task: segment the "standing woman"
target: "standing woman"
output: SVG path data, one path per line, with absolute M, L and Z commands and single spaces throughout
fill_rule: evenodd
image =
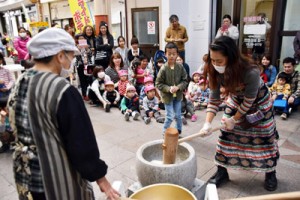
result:
M 95 31 L 93 27 L 89 25 L 86 25 L 83 30 L 83 35 L 84 37 L 87 41 L 88 49 L 87 53 L 88 65 L 94 65 L 94 59 L 96 43 Z
M 30 38 L 27 34 L 27 32 L 25 28 L 24 27 L 20 27 L 18 30 L 19 37 L 18 35 L 14 41 L 14 47 L 15 49 L 18 53 L 18 58 L 16 62 L 16 63 L 20 63 L 21 61 L 25 59 L 25 57 L 28 57 L 28 51 L 26 45 Z
M 123 70 L 124 65 L 123 60 L 120 54 L 116 52 L 111 56 L 110 60 L 110 64 L 109 67 L 105 69 L 105 74 L 107 74 L 111 79 L 114 83 L 116 83 L 120 80 L 118 72 L 121 70 Z
M 206 69 L 208 72 L 211 92 L 207 109 L 206 119 L 203 127 L 200 131 L 205 137 L 212 128 L 211 124 L 218 110 L 218 105 L 221 103 L 220 98 L 220 86 L 224 87 L 229 96 L 226 102 L 226 106 L 222 121 L 225 127 L 221 129 L 221 133 L 219 137 L 215 159 L 218 169 L 216 173 L 210 180 L 218 186 L 222 183 L 229 181 L 229 176 L 226 168 L 237 169 L 242 169 L 252 171 L 265 173 L 264 189 L 271 191 L 276 190 L 277 186 L 276 170 L 277 161 L 279 155 L 276 137 L 277 133 L 273 113 L 271 97 L 267 86 L 265 85 L 260 77 L 260 71 L 257 66 L 253 65 L 241 55 L 233 39 L 226 36 L 222 36 L 211 43 Z M 258 115 L 249 117 L 249 114 L 259 112 L 263 115 L 260 121 Z
M 267 76 L 268 81 L 267 82 L 267 86 L 270 87 L 272 86 L 275 81 L 277 73 L 277 70 L 275 66 L 271 65 L 271 56 L 266 54 L 262 57 L 262 58 L 261 62 L 263 66 L 264 70 L 264 72 Z
M 113 52 L 112 50 L 114 46 L 114 40 L 113 36 L 109 32 L 107 23 L 103 21 L 101 21 L 100 26 L 100 30 L 99 35 L 96 39 L 96 46 L 95 61 L 95 65 L 99 66 L 99 65 L 104 67 L 105 70 L 108 67 L 110 58 Z
M 222 25 L 218 30 L 217 34 L 215 38 L 219 38 L 221 36 L 228 36 L 237 41 L 239 37 L 239 32 L 237 27 L 233 25 L 231 20 L 231 16 L 227 14 L 226 13 L 223 17 L 223 21 Z

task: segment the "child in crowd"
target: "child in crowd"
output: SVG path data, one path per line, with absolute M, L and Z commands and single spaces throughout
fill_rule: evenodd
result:
M 139 98 L 137 94 L 136 95 L 136 90 L 134 86 L 132 85 L 127 85 L 126 90 L 126 94 L 122 100 L 121 103 L 121 111 L 123 115 L 124 113 L 124 117 L 126 121 L 129 121 L 129 117 L 132 116 L 134 120 L 137 120 L 140 115 L 139 110 Z
M 270 87 L 270 91 L 272 95 L 272 101 L 274 101 L 274 106 L 275 110 L 285 110 L 288 106 L 288 102 L 287 100 L 288 98 L 291 94 L 291 89 L 290 84 L 286 83 L 289 82 L 289 75 L 284 72 L 282 72 L 278 74 L 277 81 Z M 282 113 L 281 117 L 282 119 L 286 119 L 287 118 L 287 114 L 286 113 Z M 283 105 L 279 105 L 283 102 L 285 104 Z M 282 101 L 283 99 L 284 101 Z
M 202 63 L 197 71 L 199 71 L 202 75 L 204 73 L 204 69 L 206 62 L 207 64 L 208 58 L 208 54 L 204 54 L 202 58 Z
M 118 72 L 120 79 L 117 83 L 117 87 L 120 95 L 120 99 L 121 101 L 124 96 L 126 92 L 126 87 L 128 83 L 129 85 L 128 76 L 128 71 L 126 70 L 121 70 Z
M 159 57 L 154 64 L 154 80 L 155 82 L 158 73 L 161 67 L 164 65 L 165 61 L 163 57 Z
M 199 97 L 199 82 L 201 77 L 201 73 L 198 71 L 197 71 L 192 74 L 192 77 L 190 83 L 189 81 L 188 89 L 186 94 L 186 98 L 193 103 L 194 107 L 196 107 L 200 104 L 197 101 Z M 201 96 L 201 93 L 200 94 Z
M 189 66 L 179 54 L 178 55 L 176 59 L 176 63 L 181 64 L 182 64 L 184 68 L 186 71 L 188 79 L 189 82 L 191 78 L 190 75 L 190 67 Z
M 108 105 L 105 100 L 104 100 L 102 95 L 105 89 L 105 82 L 110 81 L 110 77 L 105 74 L 104 72 L 104 68 L 101 66 L 96 66 L 93 71 L 93 74 L 94 80 L 91 85 L 88 89 L 88 96 L 91 101 L 90 104 L 99 104 L 101 103 L 105 109 L 106 110 Z
M 118 44 L 118 46 L 115 50 L 115 52 L 118 52 L 122 57 L 124 65 L 123 69 L 128 69 L 129 65 L 129 61 L 127 56 L 128 54 L 129 49 L 125 46 L 125 38 L 123 36 L 119 36 L 117 40 Z
M 182 114 L 182 121 L 185 126 L 187 123 L 186 118 L 188 114 L 191 116 L 191 121 L 193 122 L 197 121 L 197 114 L 196 116 L 195 111 L 193 103 L 189 100 L 187 99 L 185 95 L 183 95 L 182 106 L 182 110 L 181 108 Z
M 103 94 L 103 99 L 106 101 L 107 105 L 105 108 L 105 111 L 108 112 L 109 112 L 111 107 L 113 106 L 115 107 L 119 107 L 120 94 L 119 93 L 114 87 L 114 83 L 112 81 L 109 81 L 105 82 L 105 90 Z
M 224 110 L 226 106 L 226 102 L 228 98 L 228 93 L 227 95 L 225 89 L 222 85 L 220 88 L 220 96 L 221 104 L 219 105 L 219 109 L 220 111 Z
M 149 61 L 147 56 L 143 55 L 141 55 L 139 59 L 140 61 L 140 66 L 139 64 L 135 70 L 132 75 L 136 80 L 135 87 L 136 85 L 137 93 L 140 94 L 141 89 L 144 85 L 144 78 L 148 76 L 152 76 L 152 69 L 149 67 L 148 66 Z
M 155 89 L 154 85 L 148 85 L 145 87 L 145 91 L 146 95 L 143 99 L 143 110 L 141 110 L 141 114 L 145 124 L 149 124 L 151 120 L 152 117 L 154 117 L 158 123 L 164 123 L 164 119 L 161 115 L 159 111 L 158 102 L 158 100 L 156 96 L 156 87 Z
M 201 90 L 197 91 L 200 93 L 200 99 L 199 104 L 200 102 L 200 107 L 204 107 L 206 108 L 208 104 L 209 96 L 210 89 L 208 87 L 208 80 L 201 79 L 199 82 L 199 89 Z
M 166 64 L 161 68 L 158 74 L 156 81 L 156 87 L 160 90 L 163 103 L 165 104 L 166 115 L 166 119 L 164 123 L 163 132 L 164 134 L 167 128 L 169 128 L 175 116 L 176 122 L 176 127 L 180 135 L 182 131 L 181 108 L 181 101 L 183 97 L 183 92 L 187 87 L 188 84 L 187 79 L 187 74 L 185 70 L 181 64 L 176 63 L 176 59 L 178 55 L 178 48 L 175 44 L 171 42 L 166 45 L 165 49 L 165 53 L 168 60 Z

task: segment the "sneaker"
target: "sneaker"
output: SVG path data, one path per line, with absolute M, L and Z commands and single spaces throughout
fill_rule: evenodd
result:
M 129 121 L 129 113 L 127 111 L 124 115 L 125 121 Z
M 282 113 L 281 117 L 280 115 L 281 119 L 286 120 L 287 118 L 287 114 L 286 113 Z
M 158 117 L 156 121 L 159 123 L 164 123 L 165 119 L 164 117 Z
M 194 113 L 194 115 L 192 115 L 191 120 L 193 122 L 197 121 L 197 117 Z
M 291 114 L 292 110 L 292 108 L 289 108 L 289 112 L 288 110 L 289 114 Z
M 184 125 L 187 125 L 187 121 L 184 116 L 181 116 L 182 122 Z
M 273 172 L 269 172 L 265 174 L 265 179 L 264 188 L 269 191 L 273 191 L 277 189 L 277 182 L 276 173 L 274 170 Z
M 144 120 L 145 124 L 149 124 L 151 120 L 149 117 L 144 117 Z
M 140 115 L 138 112 L 135 112 L 133 116 L 133 119 L 136 120 L 137 120 Z
M 110 104 L 106 103 L 104 109 L 105 107 L 105 112 L 110 112 Z
M 10 149 L 10 145 L 8 144 L 3 144 L 2 142 L 2 146 L 0 148 L 0 153 L 3 153 L 9 150 Z

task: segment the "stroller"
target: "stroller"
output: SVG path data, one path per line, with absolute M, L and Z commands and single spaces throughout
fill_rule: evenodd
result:
M 159 50 L 157 51 L 156 52 L 154 56 L 154 81 L 155 81 L 160 68 L 157 64 L 159 63 L 157 62 L 165 62 L 163 63 L 167 62 L 167 59 L 164 52 L 165 51 Z

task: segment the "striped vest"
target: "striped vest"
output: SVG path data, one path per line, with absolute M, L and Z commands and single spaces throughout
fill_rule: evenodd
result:
M 33 76 L 30 82 L 28 90 L 28 102 L 29 118 L 32 129 L 33 137 L 37 147 L 40 165 L 43 177 L 44 188 L 47 199 L 52 200 L 79 200 L 94 199 L 93 191 L 92 187 L 88 181 L 81 178 L 80 174 L 73 168 L 67 156 L 64 144 L 58 129 L 58 124 L 56 116 L 59 103 L 64 93 L 71 85 L 63 78 L 52 73 L 40 72 Z

